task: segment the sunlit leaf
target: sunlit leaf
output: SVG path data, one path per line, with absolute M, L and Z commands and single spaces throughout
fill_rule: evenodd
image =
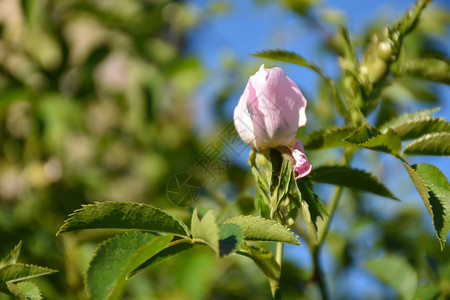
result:
M 425 134 L 431 133 L 442 132 L 450 132 L 450 123 L 441 118 L 433 118 L 430 116 L 440 108 L 434 108 L 432 109 L 428 109 L 412 113 L 403 114 L 397 117 L 392 119 L 385 123 L 380 127 L 382 132 L 386 132 L 390 128 L 394 130 L 400 138 L 402 140 L 414 139 L 419 137 Z
M 17 262 L 18 256 L 19 256 L 22 243 L 22 241 L 20 241 L 8 255 L 1 259 L 0 264 L 0 268 L 1 268 L 6 265 L 13 264 Z
M 224 224 L 228 224 L 231 223 L 239 225 L 243 230 L 244 236 L 244 240 L 264 241 L 289 243 L 298 245 L 300 244 L 296 237 L 288 228 L 284 227 L 276 221 L 260 217 L 248 216 L 238 216 L 225 221 Z
M 26 282 L 19 282 L 17 285 L 17 286 L 23 293 L 27 298 L 29 300 L 41 300 L 42 298 L 41 292 L 40 291 L 37 285 L 32 282 L 28 281 L 24 281 Z
M 450 133 L 434 133 L 425 135 L 415 140 L 406 146 L 403 152 L 403 155 L 427 155 L 450 156 Z
M 237 253 L 251 258 L 267 277 L 272 278 L 278 280 L 279 278 L 281 269 L 279 264 L 276 261 L 273 255 L 273 253 L 268 250 L 263 248 L 250 245 L 243 245 Z
M 0 269 L 0 281 L 7 281 L 14 282 L 28 279 L 45 275 L 47 275 L 58 271 L 47 268 L 33 265 L 29 265 L 18 263 L 5 266 Z
M 164 259 L 198 246 L 200 244 L 194 244 L 192 240 L 188 239 L 184 239 L 180 240 L 176 240 L 170 243 L 162 250 L 156 254 L 139 266 L 127 276 L 130 277 L 141 271 L 146 268 Z
M 15 299 L 24 300 L 28 300 L 26 295 L 24 293 L 17 285 L 17 284 L 10 282 L 4 282 L 0 281 L 0 291 L 8 295 L 10 295 L 15 297 Z
M 334 127 L 336 128 L 324 129 L 310 133 L 304 141 L 304 146 L 306 150 L 313 150 L 330 148 L 337 147 L 347 146 L 350 144 L 344 140 L 344 139 L 350 135 L 356 129 L 353 127 Z
M 433 221 L 434 228 L 441 245 L 441 249 L 445 248 L 446 236 L 450 228 L 450 184 L 444 174 L 435 166 L 427 164 L 419 164 L 410 166 L 405 162 L 404 164 L 406 169 L 421 197 Z
M 186 225 L 181 221 L 167 212 L 147 204 L 126 202 L 102 202 L 93 204 L 86 205 L 72 213 L 60 229 L 57 234 L 70 231 L 85 229 L 108 228 L 133 229 L 167 232 L 179 235 L 189 235 Z
M 192 215 L 191 224 L 191 230 L 193 239 L 198 239 L 203 241 L 207 244 L 219 255 L 219 229 L 216 223 L 216 217 L 213 211 L 210 210 L 200 219 L 198 215 L 197 208 L 195 208 Z
M 367 126 L 363 126 L 356 130 L 344 140 L 354 145 L 355 145 L 369 149 L 374 150 L 385 152 L 393 154 L 398 154 L 401 149 L 401 140 L 397 135 L 392 129 L 388 129 L 386 133 L 383 134 L 379 132 L 374 128 Z
M 343 166 L 320 166 L 322 167 L 314 168 L 309 177 L 312 181 L 342 186 L 372 193 L 381 196 L 393 199 L 398 200 L 389 190 L 372 175 L 365 171 Z
M 389 255 L 380 259 L 369 261 L 365 266 L 383 282 L 392 287 L 397 293 L 400 299 L 407 300 L 412 299 L 417 286 L 417 274 L 415 269 L 402 257 L 394 255 Z
M 243 240 L 243 232 L 242 228 L 238 225 L 233 223 L 228 223 L 226 224 L 221 224 L 219 227 L 219 253 L 220 257 L 226 256 L 231 254 L 235 252 L 239 249 L 241 244 Z
M 99 246 L 89 266 L 86 277 L 87 288 L 90 295 L 91 299 L 120 299 L 125 287 L 127 276 L 140 265 L 142 264 L 164 248 L 172 240 L 173 236 L 169 235 L 158 237 L 152 234 L 135 232 L 117 236 L 106 241 Z
M 417 24 L 419 20 L 419 18 L 422 12 L 431 1 L 432 0 L 418 0 L 412 10 L 408 9 L 408 10 L 403 16 L 398 23 L 398 21 L 394 25 L 392 29 L 392 31 L 397 32 L 402 36 L 406 35 L 407 34 L 413 30 Z

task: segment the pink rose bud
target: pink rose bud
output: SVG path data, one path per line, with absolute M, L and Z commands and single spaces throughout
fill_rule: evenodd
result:
M 258 149 L 265 148 L 275 148 L 278 146 L 288 146 L 290 142 L 294 139 L 298 128 L 306 124 L 306 117 L 305 110 L 307 102 L 297 85 L 290 79 L 286 75 L 284 71 L 278 67 L 267 69 L 262 65 L 257 73 L 251 76 L 234 112 L 234 122 L 238 133 L 243 141 L 249 145 Z
M 305 111 L 307 102 L 297 85 L 290 79 L 286 75 L 282 69 L 278 67 L 267 69 L 262 65 L 258 71 L 254 75 L 250 77 L 244 92 L 234 112 L 234 122 L 238 133 L 243 141 L 249 145 L 258 149 L 267 148 L 276 148 L 280 146 L 287 147 L 294 162 L 294 177 L 297 179 L 304 177 L 310 173 L 312 169 L 312 165 L 307 158 L 302 144 L 300 140 L 295 138 L 298 128 L 305 125 L 307 121 Z

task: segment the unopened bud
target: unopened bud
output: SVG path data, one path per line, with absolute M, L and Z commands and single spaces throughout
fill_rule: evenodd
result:
M 386 61 L 391 61 L 395 59 L 395 53 L 392 41 L 391 41 L 387 39 L 379 43 L 378 43 L 376 52 L 378 57 L 383 60 Z

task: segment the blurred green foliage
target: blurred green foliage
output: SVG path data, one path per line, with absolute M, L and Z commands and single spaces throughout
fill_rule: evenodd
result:
M 176 174 L 189 169 L 206 143 L 195 136 L 193 126 L 196 116 L 191 114 L 193 92 L 208 75 L 198 58 L 186 55 L 186 35 L 201 20 L 183 1 L 45 0 L 1 0 L 0 5 L 0 257 L 7 254 L 19 241 L 23 241 L 20 261 L 48 267 L 60 272 L 33 280 L 40 288 L 45 299 L 86 299 L 83 277 L 97 243 L 112 235 L 114 231 L 96 231 L 68 233 L 56 238 L 55 233 L 69 214 L 82 205 L 96 201 L 127 201 L 151 203 L 167 210 L 185 220 L 189 220 L 192 208 L 177 207 L 168 200 L 166 190 L 169 180 Z M 442 290 L 441 300 L 450 294 L 449 247 L 442 253 L 432 232 L 425 227 L 421 204 L 414 206 L 405 205 L 388 216 L 378 214 L 360 193 L 346 191 L 337 217 L 346 220 L 345 229 L 330 231 L 327 254 L 335 263 L 329 275 L 334 299 L 353 299 L 351 283 L 345 281 L 346 274 L 355 268 L 360 269 L 383 253 L 394 253 L 417 272 L 419 290 L 415 296 L 434 300 Z M 211 249 L 199 247 L 154 266 L 131 279 L 124 299 L 269 299 L 270 291 L 263 273 L 247 258 L 237 256 L 218 260 Z M 384 69 L 363 79 L 375 84 L 365 91 L 381 101 L 376 123 L 380 124 L 398 114 L 413 97 L 413 105 L 438 105 L 441 100 L 432 83 L 412 77 L 448 83 L 448 67 L 438 38 L 447 35 L 450 12 L 431 7 L 424 15 L 416 30 L 404 39 L 398 64 L 391 67 L 398 76 L 379 94 L 377 83 L 385 74 Z M 198 178 L 207 189 L 201 195 L 199 204 L 218 210 L 218 219 L 253 212 L 254 183 L 249 170 L 234 164 L 214 183 L 200 172 Z M 321 50 L 324 55 L 341 54 L 347 50 L 336 27 L 343 21 L 339 12 L 320 7 L 319 1 L 281 1 L 286 7 L 308 21 L 312 31 L 322 37 Z M 319 293 L 311 282 L 312 269 L 288 258 L 282 269 L 282 286 L 284 299 L 316 299 Z M 308 103 L 310 128 L 323 128 L 335 124 L 338 114 L 330 109 L 333 98 L 325 82 L 319 81 L 316 98 Z M 227 71 L 238 75 L 230 79 L 214 100 L 216 119 L 220 126 L 228 125 L 223 109 L 234 89 L 247 79 L 240 78 L 243 66 L 229 62 Z M 370 41 L 378 42 L 373 32 L 382 32 L 383 20 L 376 20 L 352 42 L 360 49 Z M 428 63 L 442 70 L 437 81 L 422 71 Z M 311 160 L 317 164 L 334 160 L 331 151 L 328 157 L 311 154 Z M 211 13 L 228 13 L 226 2 L 211 5 Z M 394 298 L 392 291 L 381 289 L 373 299 Z M 304 226 L 301 219 L 294 225 L 301 234 Z M 320 9 L 322 20 L 311 12 L 313 8 Z M 366 60 L 377 64 L 372 52 Z M 379 154 L 365 161 L 377 162 Z M 352 82 L 338 82 L 343 88 Z M 324 21 L 328 30 L 320 27 Z M 234 189 L 243 192 L 235 196 Z

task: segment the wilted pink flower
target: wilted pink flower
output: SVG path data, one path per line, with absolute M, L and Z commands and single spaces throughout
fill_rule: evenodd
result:
M 293 144 L 296 133 L 299 127 L 304 126 L 307 122 L 305 111 L 307 102 L 297 85 L 289 78 L 281 68 L 277 67 L 270 69 L 266 69 L 263 64 L 258 71 L 254 75 L 250 77 L 244 92 L 234 112 L 234 122 L 238 133 L 243 141 L 249 145 L 258 149 L 269 148 L 275 148 L 281 146 L 287 146 L 293 151 L 292 155 L 296 161 L 294 168 L 300 177 L 306 176 L 311 170 L 311 165 L 304 153 L 303 146 L 295 148 Z

